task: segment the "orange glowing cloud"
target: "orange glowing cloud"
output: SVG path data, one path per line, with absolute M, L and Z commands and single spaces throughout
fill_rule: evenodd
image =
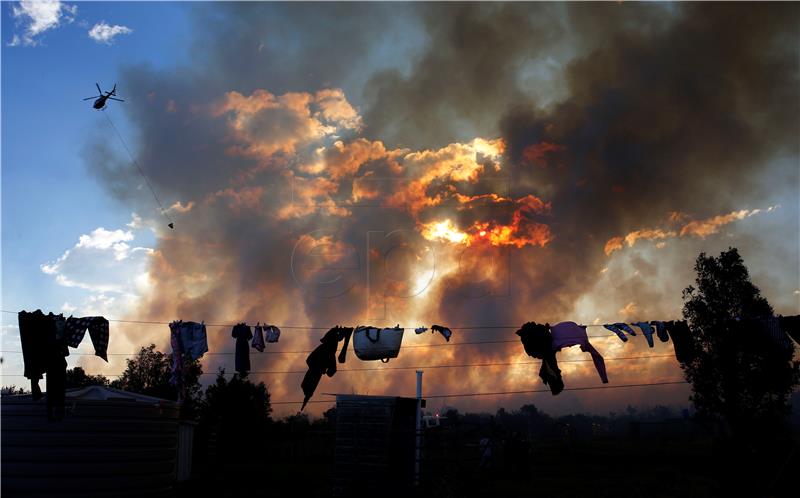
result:
M 566 147 L 558 144 L 547 142 L 540 142 L 540 143 L 528 145 L 523 151 L 522 155 L 524 160 L 529 163 L 541 166 L 548 166 L 547 156 L 553 153 L 566 150 Z

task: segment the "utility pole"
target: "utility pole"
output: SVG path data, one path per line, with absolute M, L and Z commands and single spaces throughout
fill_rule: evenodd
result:
M 422 380 L 423 370 L 416 370 L 416 396 L 417 400 L 416 419 L 416 442 L 415 453 L 414 476 L 414 483 L 415 487 L 419 487 L 420 481 L 421 444 L 422 434 Z

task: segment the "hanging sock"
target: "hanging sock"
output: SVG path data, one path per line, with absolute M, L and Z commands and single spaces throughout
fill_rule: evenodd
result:
M 419 327 L 415 329 L 415 333 L 418 335 L 423 333 L 427 331 L 429 329 L 426 327 Z
M 453 332 L 450 329 L 439 325 L 432 325 L 431 327 L 431 331 L 434 332 L 438 332 L 445 338 L 448 343 Z
M 279 339 L 281 332 L 277 326 L 273 325 L 264 326 L 264 331 L 266 338 L 266 343 L 277 343 Z
M 658 337 L 661 342 L 668 342 L 669 338 L 667 330 L 664 321 L 651 321 L 650 324 L 656 328 L 656 333 Z
M 650 348 L 654 348 L 653 334 L 654 332 L 652 328 L 649 323 L 645 322 L 637 322 L 633 324 L 641 329 L 645 337 Z
M 251 344 L 252 348 L 260 352 L 263 352 L 265 348 L 264 337 L 262 328 L 259 323 L 254 327 L 253 338 Z
M 581 350 L 585 352 L 589 352 L 591 356 L 596 369 L 603 383 L 608 383 L 608 379 L 604 362 L 602 355 L 593 347 L 589 341 L 585 326 L 580 326 L 573 322 L 562 322 L 550 327 L 553 340 L 553 351 L 559 351 L 564 347 L 579 345 Z
M 603 327 L 615 333 L 623 342 L 627 342 L 628 340 L 623 331 L 615 325 L 613 324 L 604 324 Z
M 235 354 L 235 371 L 238 372 L 241 377 L 247 376 L 250 370 L 249 343 L 253 336 L 250 327 L 244 323 L 240 323 L 233 327 L 231 335 L 236 339 Z

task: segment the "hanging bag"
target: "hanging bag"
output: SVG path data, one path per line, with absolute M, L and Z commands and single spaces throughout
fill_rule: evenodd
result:
M 390 359 L 398 356 L 402 341 L 404 329 L 398 327 L 381 329 L 369 326 L 360 326 L 355 329 L 353 336 L 353 340 L 355 353 L 358 358 L 365 361 L 380 360 L 386 364 Z

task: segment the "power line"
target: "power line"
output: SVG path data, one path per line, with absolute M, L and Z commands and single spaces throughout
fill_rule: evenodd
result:
M 103 115 L 105 116 L 112 127 L 129 156 L 131 160 L 137 168 L 140 174 L 143 178 L 152 195 L 159 207 L 162 215 L 166 218 L 169 223 L 170 228 L 173 228 L 173 222 L 168 215 L 156 193 L 149 180 L 119 131 L 108 114 L 103 109 Z
M 337 372 L 389 371 L 396 370 L 432 369 L 453 368 L 468 368 L 498 366 L 527 365 L 540 364 L 538 361 L 518 361 L 516 362 L 502 362 L 480 363 L 445 365 L 427 365 L 407 366 L 375 367 L 355 369 L 338 369 Z M 618 357 L 604 358 L 605 361 L 642 360 L 663 357 L 672 357 L 672 354 L 656 355 L 625 357 Z M 305 374 L 307 370 L 288 370 L 284 371 L 250 371 L 249 374 L 270 374 L 274 375 L 283 374 Z M 567 359 L 559 361 L 562 363 L 574 363 L 593 362 L 593 359 Z M 104 374 L 86 374 L 89 375 L 101 375 L 111 377 L 118 377 L 123 374 Z M 220 372 L 204 372 L 199 375 L 218 375 Z M 14 374 L 0 374 L 0 377 L 5 376 L 22 376 Z M 232 374 L 236 372 L 226 372 L 226 374 Z
M 617 389 L 621 388 L 642 387 L 670 385 L 687 384 L 685 380 L 679 381 L 670 381 L 649 383 L 610 385 L 606 387 L 591 386 L 570 388 L 563 389 L 563 391 L 577 391 L 598 390 Z M 447 394 L 429 395 L 423 397 L 425 398 L 442 398 L 461 397 L 505 395 L 524 394 L 550 392 L 550 389 L 540 389 L 538 390 L 529 390 L 511 391 L 493 392 L 471 393 Z

